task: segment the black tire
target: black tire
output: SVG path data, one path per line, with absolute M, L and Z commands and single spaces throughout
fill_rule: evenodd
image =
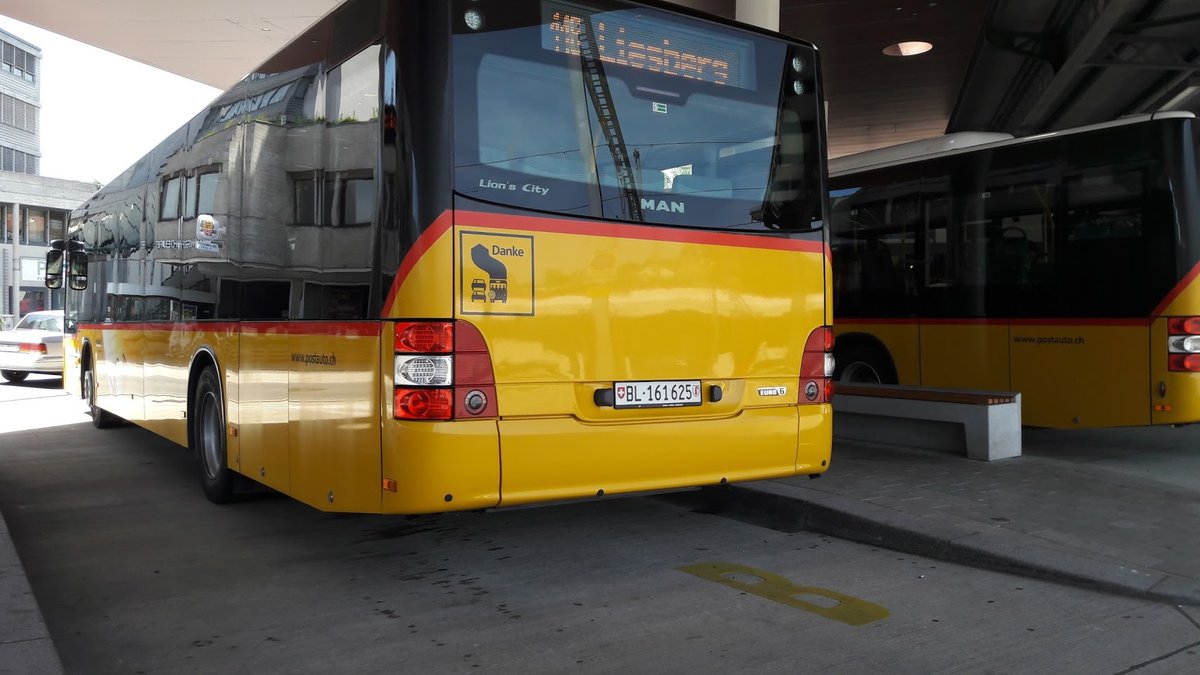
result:
M 218 376 L 212 367 L 202 370 L 196 381 L 189 411 L 189 441 L 196 460 L 201 486 L 207 498 L 213 503 L 222 504 L 232 501 L 235 475 L 227 465 L 225 410 Z
M 23 382 L 28 376 L 27 372 L 8 370 L 0 370 L 0 377 L 9 382 L 16 383 Z
M 839 383 L 872 384 L 897 384 L 897 378 L 894 367 L 885 350 L 868 344 L 851 342 L 843 347 L 835 345 L 835 363 L 834 380 Z
M 112 428 L 118 426 L 122 419 L 98 407 L 96 403 L 96 383 L 94 370 L 89 363 L 83 371 L 81 387 L 89 409 L 89 414 L 95 427 L 101 429 Z

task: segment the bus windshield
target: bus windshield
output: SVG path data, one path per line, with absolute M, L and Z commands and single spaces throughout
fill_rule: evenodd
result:
M 478 16 L 475 30 L 465 21 L 455 29 L 454 63 L 456 126 L 456 190 L 472 198 L 524 208 L 616 220 L 732 230 L 812 229 L 822 222 L 815 53 L 811 47 L 786 44 L 720 25 L 623 3 L 583 4 L 546 0 L 505 4 L 505 16 Z

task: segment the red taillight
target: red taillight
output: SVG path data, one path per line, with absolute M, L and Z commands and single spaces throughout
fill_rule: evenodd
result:
M 1188 354 L 1174 353 L 1168 355 L 1168 370 L 1180 372 L 1200 372 L 1200 354 Z
M 1200 317 L 1168 317 L 1168 370 L 1178 372 L 1200 372 Z
M 1200 317 L 1174 317 L 1168 319 L 1168 332 L 1172 335 L 1200 335 Z
M 813 330 L 807 338 L 802 358 L 799 398 L 799 403 L 804 404 L 826 403 L 831 400 L 833 387 L 832 378 L 834 366 L 832 352 L 834 341 L 833 329 L 828 326 L 820 326 Z
M 453 323 L 444 321 L 425 321 L 423 322 L 401 322 L 396 325 L 394 344 L 395 351 L 405 353 L 440 354 L 452 352 L 454 342 L 453 331 Z
M 397 419 L 432 420 L 448 420 L 452 418 L 453 406 L 450 389 L 434 388 L 413 389 L 409 388 L 396 388 L 394 394 L 394 414 Z
M 406 321 L 395 324 L 394 348 L 395 352 L 394 415 L 396 419 L 430 420 L 475 419 L 497 416 L 496 390 L 491 358 L 484 338 L 475 326 L 465 321 Z
M 37 343 L 23 343 L 19 345 L 19 352 L 24 353 L 48 354 L 46 344 Z

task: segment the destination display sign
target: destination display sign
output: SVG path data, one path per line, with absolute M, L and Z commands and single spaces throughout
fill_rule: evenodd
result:
M 642 69 L 663 74 L 745 89 L 754 89 L 753 46 L 750 40 L 736 38 L 728 33 L 706 29 L 700 25 L 646 9 L 597 12 L 559 0 L 545 0 L 542 4 L 543 21 L 542 48 L 556 52 L 579 56 L 585 20 L 591 21 L 601 62 Z

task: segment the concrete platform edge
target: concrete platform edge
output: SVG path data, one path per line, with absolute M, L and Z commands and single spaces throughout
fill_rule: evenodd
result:
M 0 674 L 12 673 L 57 675 L 63 673 L 62 664 L 9 533 L 3 514 L 0 514 Z
M 969 566 L 985 568 L 1102 591 L 1179 605 L 1200 606 L 1200 585 L 1192 579 L 1062 551 L 1039 543 L 1036 537 L 1006 530 L 987 531 L 955 526 L 885 508 L 847 497 L 804 488 L 784 481 L 760 481 L 732 486 L 729 507 L 753 511 L 756 521 L 785 530 L 803 529 L 902 552 Z

